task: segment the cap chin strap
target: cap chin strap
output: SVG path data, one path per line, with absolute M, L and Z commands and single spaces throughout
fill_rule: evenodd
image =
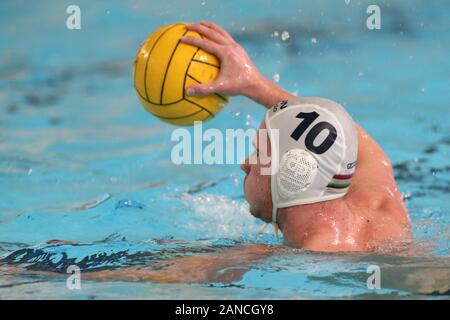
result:
M 273 204 L 272 219 L 272 223 L 276 224 L 277 222 L 277 211 L 278 209 L 276 205 L 275 204 L 274 202 Z
M 274 231 L 275 237 L 279 238 L 278 237 L 278 232 L 279 228 L 277 223 L 273 223 L 272 221 L 271 225 L 272 224 L 274 228 Z M 267 224 L 261 225 L 263 226 L 259 229 L 258 234 L 258 235 L 263 234 L 266 228 L 269 223 L 265 223 Z
M 273 210 L 276 212 L 272 212 L 272 218 L 273 230 L 275 234 L 275 237 L 278 238 L 278 231 L 277 214 L 277 209 Z
M 277 223 L 277 209 L 276 181 L 275 176 L 276 170 L 274 166 L 278 164 L 278 152 L 277 147 L 275 143 L 273 134 L 269 119 L 268 112 L 266 112 L 265 117 L 265 125 L 268 132 L 271 149 L 271 166 L 270 170 L 271 178 L 271 191 L 273 208 L 272 213 L 272 222 L 275 226 Z
M 277 196 L 276 191 L 277 193 L 276 186 L 276 175 L 273 169 L 273 163 L 275 162 L 271 161 L 271 187 L 272 203 L 273 207 L 272 212 L 272 223 L 274 227 L 275 238 L 276 236 L 278 239 L 278 230 L 279 228 L 277 222 L 277 215 L 278 205 Z M 272 154 L 273 156 L 274 152 L 278 152 L 279 151 L 274 151 L 275 149 L 271 139 Z M 277 160 L 278 153 L 275 158 L 276 158 Z M 272 157 L 272 161 L 274 158 L 275 157 Z
M 277 147 L 274 142 L 274 136 L 272 132 L 268 115 L 268 112 L 266 112 L 265 117 L 265 122 L 266 130 L 268 131 L 269 139 L 271 147 L 271 169 L 270 167 L 271 173 L 271 191 L 273 208 L 272 213 L 272 223 L 274 227 L 274 232 L 276 237 L 278 237 L 278 230 L 279 230 L 277 222 L 277 206 L 276 191 L 276 187 L 275 174 L 276 170 L 274 168 L 274 164 L 277 165 L 278 159 L 278 152 Z

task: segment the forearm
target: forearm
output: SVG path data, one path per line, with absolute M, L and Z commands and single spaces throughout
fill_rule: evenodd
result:
M 149 281 L 169 283 L 197 283 L 220 282 L 230 282 L 239 280 L 252 264 L 259 260 L 266 258 L 274 254 L 276 249 L 266 245 L 258 245 L 254 244 L 235 247 L 213 254 L 202 256 L 189 256 L 176 258 L 172 260 L 164 260 L 153 265 L 162 268 L 153 270 L 144 268 L 134 267 L 85 273 L 84 277 L 87 279 L 104 280 L 141 281 Z
M 269 108 L 281 101 L 296 98 L 296 97 L 280 87 L 262 75 L 255 81 L 254 81 L 247 91 L 243 94 L 252 100 Z

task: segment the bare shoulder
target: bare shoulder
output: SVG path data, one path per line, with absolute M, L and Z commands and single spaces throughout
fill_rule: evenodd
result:
M 395 183 L 393 175 L 393 169 L 389 158 L 382 148 L 364 129 L 357 125 L 356 126 L 358 134 L 358 153 L 356 170 L 351 183 L 358 183 L 356 184 L 365 183 Z
M 409 214 L 406 207 L 401 193 L 396 183 L 393 170 L 390 159 L 378 143 L 373 139 L 361 127 L 357 126 L 359 142 L 357 168 L 348 193 L 346 196 L 346 201 L 351 211 L 356 215 L 364 218 L 364 229 L 366 232 L 367 240 L 382 241 L 394 241 L 394 239 L 410 239 L 410 223 Z
M 384 210 L 397 204 L 403 204 L 403 200 L 400 193 L 394 193 L 392 185 L 386 184 L 371 183 L 367 182 L 368 183 L 356 183 L 352 185 L 346 197 L 346 202 L 349 206 L 349 208 L 353 210 L 360 207 L 372 210 Z
M 403 216 L 408 216 L 406 208 L 404 204 L 403 197 L 398 187 L 394 177 L 394 172 L 389 158 L 384 151 L 362 128 L 358 127 L 359 142 L 357 167 L 354 175 L 351 184 L 348 194 L 346 195 L 348 204 L 353 208 L 358 208 L 363 207 L 370 210 L 399 213 Z

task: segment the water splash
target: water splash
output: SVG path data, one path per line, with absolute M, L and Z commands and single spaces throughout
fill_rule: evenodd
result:
M 280 81 L 280 77 L 279 73 L 275 73 L 273 76 L 273 81 L 277 83 L 281 82 Z
M 204 193 L 206 194 L 194 195 L 186 193 L 182 195 L 181 200 L 187 207 L 192 208 L 193 216 L 185 225 L 185 227 L 196 234 L 204 237 L 221 238 L 235 238 L 244 236 L 246 234 L 256 234 L 260 224 L 257 220 L 250 215 L 248 204 L 244 201 L 233 200 L 226 196 Z
M 288 40 L 290 37 L 290 36 L 289 32 L 285 31 L 283 31 L 281 35 L 281 39 L 284 41 Z

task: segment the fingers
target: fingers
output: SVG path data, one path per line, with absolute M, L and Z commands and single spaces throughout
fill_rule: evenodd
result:
M 229 42 L 222 34 L 215 30 L 201 24 L 190 24 L 186 27 L 190 30 L 196 31 L 201 34 L 203 35 L 210 40 L 219 44 L 225 44 Z
M 185 36 L 180 39 L 182 43 L 190 44 L 194 46 L 196 46 L 210 53 L 215 55 L 220 58 L 221 54 L 220 45 L 216 43 L 209 40 L 193 37 L 189 36 Z
M 213 83 L 194 85 L 196 86 L 189 87 L 186 92 L 189 95 L 204 96 L 215 93 L 220 93 L 220 90 L 222 85 L 218 82 L 211 82 Z
M 218 25 L 214 23 L 205 21 L 201 21 L 200 24 L 205 26 L 216 31 L 220 34 L 225 38 L 234 42 L 234 40 L 228 32 L 224 29 Z

